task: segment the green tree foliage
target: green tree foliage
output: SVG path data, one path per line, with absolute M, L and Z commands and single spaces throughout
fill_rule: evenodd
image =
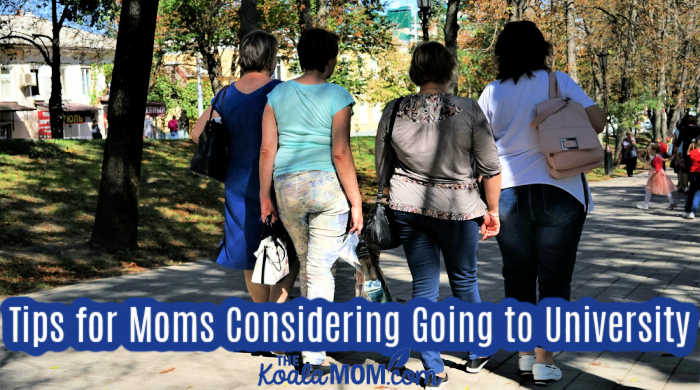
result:
M 212 88 L 217 91 L 221 85 L 221 62 L 219 48 L 235 45 L 238 39 L 239 25 L 237 14 L 238 8 L 232 1 L 226 0 L 163 0 L 160 4 L 156 43 L 161 50 L 178 51 L 195 55 L 200 53 L 209 75 Z
M 191 81 L 187 83 L 176 81 L 165 75 L 158 75 L 150 88 L 148 96 L 148 101 L 161 102 L 165 104 L 166 111 L 171 112 L 178 107 L 183 110 L 190 121 L 194 121 L 198 118 L 197 103 L 197 88 L 196 81 Z M 210 82 L 206 80 L 202 80 L 202 85 L 203 99 L 205 106 L 209 104 L 213 96 Z

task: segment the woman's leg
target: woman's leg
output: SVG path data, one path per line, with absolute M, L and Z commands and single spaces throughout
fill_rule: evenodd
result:
M 466 302 L 477 303 L 481 302 L 478 285 L 478 257 L 479 223 L 473 220 L 463 221 L 446 221 L 432 219 L 431 224 L 431 230 L 438 241 L 445 261 L 445 265 L 453 296 Z M 487 356 L 480 356 L 470 352 L 469 359 L 474 366 L 467 367 L 468 372 L 478 373 L 488 360 Z
M 505 294 L 506 298 L 513 298 L 522 302 L 537 303 L 537 261 L 534 244 L 534 224 L 530 198 L 531 189 L 529 185 L 504 189 L 501 193 L 499 205 L 499 211 L 501 226 L 501 231 L 497 238 L 503 261 L 503 267 L 502 271 L 504 279 Z
M 476 221 L 453 221 L 431 220 L 433 235 L 437 240 L 443 254 L 447 273 L 453 295 L 463 301 L 476 303 L 481 302 L 478 287 L 477 269 L 479 232 L 479 226 Z
M 263 302 L 267 302 L 269 297 L 270 291 L 270 286 L 254 283 L 252 281 L 252 270 L 244 270 L 244 278 L 246 286 L 251 297 L 254 302 L 259 303 Z
M 533 304 L 537 303 L 537 263 L 535 258 L 533 215 L 530 198 L 531 186 L 519 186 L 502 190 L 499 203 L 499 213 L 501 225 L 501 230 L 497 238 L 502 257 L 503 264 L 502 273 L 504 278 L 505 296 Z M 520 355 L 531 355 L 534 351 L 521 351 Z M 526 371 L 530 371 L 529 367 Z
M 346 232 L 348 216 L 348 208 L 344 196 L 342 202 L 338 202 L 335 206 L 320 213 L 309 215 L 309 236 L 306 269 L 306 298 L 311 299 L 321 298 L 330 302 L 334 301 L 335 283 L 332 268 L 338 257 L 338 250 L 342 245 Z M 302 354 L 304 362 L 316 365 L 324 363 L 327 354 L 322 351 L 316 352 L 304 351 Z
M 402 212 L 394 212 L 394 222 L 406 255 L 407 261 L 412 277 L 412 286 L 413 298 L 423 298 L 433 301 L 437 301 L 439 294 L 440 254 L 437 243 L 433 241 L 425 230 L 423 223 L 426 217 L 417 214 Z M 444 371 L 444 364 L 438 351 L 425 351 L 420 354 L 425 369 L 441 375 Z
M 576 254 L 586 215 L 582 204 L 569 193 L 554 186 L 540 185 L 533 199 L 533 206 L 536 217 L 536 252 L 538 260 L 539 299 L 554 297 L 569 300 L 571 293 L 571 282 L 576 259 Z M 551 364 L 553 354 L 540 348 L 536 348 L 536 362 Z

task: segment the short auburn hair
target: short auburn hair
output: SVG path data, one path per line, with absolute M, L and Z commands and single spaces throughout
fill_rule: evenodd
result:
M 272 73 L 276 65 L 276 60 L 278 45 L 277 39 L 271 34 L 261 30 L 255 30 L 245 35 L 241 41 L 239 53 L 238 64 L 242 74 L 252 71 L 268 71 Z
M 443 44 L 432 41 L 425 43 L 419 44 L 415 49 L 413 53 L 409 71 L 409 77 L 416 85 L 420 86 L 430 82 L 434 82 L 439 84 L 443 84 L 452 80 L 453 74 L 457 64 L 455 58 Z

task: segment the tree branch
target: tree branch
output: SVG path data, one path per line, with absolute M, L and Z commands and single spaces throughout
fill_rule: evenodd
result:
M 18 39 L 26 41 L 30 43 L 38 49 L 40 53 L 44 58 L 45 62 L 49 65 L 52 65 L 52 61 L 47 52 L 47 51 L 34 40 L 28 37 L 17 35 L 9 34 L 2 37 L 0 37 L 0 41 L 14 39 Z

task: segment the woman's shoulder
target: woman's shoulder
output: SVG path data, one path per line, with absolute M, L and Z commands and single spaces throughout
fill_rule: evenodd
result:
M 344 87 L 338 84 L 330 82 L 325 83 L 325 89 L 335 95 L 345 96 L 347 95 L 351 95 L 349 91 Z
M 471 98 L 455 95 L 449 94 L 447 97 L 448 102 L 455 106 L 459 108 L 458 112 L 463 113 L 468 116 L 472 116 L 475 110 L 481 110 L 480 106 L 479 106 L 477 101 Z

